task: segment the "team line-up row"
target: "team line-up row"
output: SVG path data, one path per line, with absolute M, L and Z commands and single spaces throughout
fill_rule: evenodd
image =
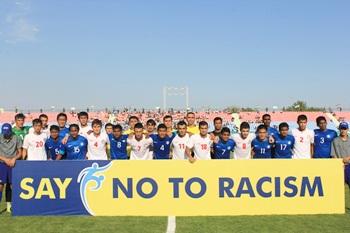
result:
M 57 125 L 47 126 L 48 119 L 44 114 L 32 121 L 32 128 L 20 125 L 24 123 L 24 115 L 20 114 L 16 115 L 14 128 L 9 124 L 2 125 L 2 138 L 12 142 L 12 151 L 5 151 L 0 146 L 0 159 L 10 167 L 14 165 L 16 159 L 39 160 L 78 160 L 85 159 L 96 160 L 119 159 L 144 160 L 157 159 L 188 159 L 192 162 L 198 159 L 214 159 L 287 158 L 305 159 L 316 158 L 343 158 L 344 163 L 348 164 L 350 160 L 350 144 L 347 139 L 348 135 L 348 123 L 342 122 L 339 126 L 340 133 L 339 138 L 336 131 L 327 129 L 327 121 L 325 117 L 321 116 L 316 119 L 319 129 L 311 130 L 307 128 L 307 119 L 306 115 L 300 115 L 297 120 L 299 127 L 290 131 L 287 123 L 281 123 L 278 130 L 270 126 L 271 116 L 266 114 L 262 117 L 263 124 L 258 127 L 255 134 L 250 133 L 250 126 L 246 121 L 240 124 L 240 133 L 232 135 L 230 129 L 223 126 L 223 121 L 219 117 L 214 119 L 214 132 L 208 132 L 208 122 L 202 121 L 195 125 L 195 113 L 187 113 L 185 120 L 178 122 L 173 130 L 173 118 L 169 115 L 164 117 L 163 122 L 157 126 L 155 120 L 149 119 L 144 126 L 136 117 L 130 117 L 128 130 L 124 131 L 121 125 L 107 124 L 104 129 L 101 121 L 97 119 L 93 120 L 90 127 L 88 123 L 88 115 L 85 111 L 78 114 L 79 124 L 72 124 L 66 128 L 67 116 L 63 113 L 57 115 Z

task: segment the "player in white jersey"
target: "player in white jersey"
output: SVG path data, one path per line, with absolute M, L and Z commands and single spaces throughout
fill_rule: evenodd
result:
M 42 128 L 41 132 L 45 134 L 47 137 L 48 139 L 50 136 L 50 131 L 49 127 L 50 128 L 48 124 L 48 116 L 45 114 L 41 114 L 39 117 L 40 121 L 41 119 L 42 124 Z M 34 133 L 34 129 L 32 126 L 29 130 L 30 135 L 31 134 Z
M 295 139 L 295 143 L 293 151 L 293 158 L 298 159 L 309 159 L 313 157 L 314 135 L 314 131 L 311 130 L 307 128 L 307 124 L 308 120 L 306 115 L 299 115 L 297 121 L 299 127 L 297 129 L 293 129 L 292 131 L 292 135 L 293 135 Z
M 186 147 L 189 142 L 189 136 L 187 133 L 187 125 L 185 121 L 179 121 L 177 124 L 177 134 L 173 140 L 171 145 L 172 151 L 172 159 L 177 160 L 182 160 L 187 159 L 185 152 L 186 151 Z
M 23 159 L 41 161 L 47 160 L 47 156 L 45 148 L 45 143 L 47 139 L 47 138 L 46 134 L 42 133 L 42 121 L 39 119 L 35 119 L 34 118 L 33 123 L 34 132 L 25 136 L 23 144 L 22 157 Z
M 186 154 L 190 161 L 191 162 L 193 162 L 197 160 L 197 159 L 202 160 L 210 160 L 211 158 L 211 148 L 213 144 L 213 142 L 209 134 L 208 133 L 208 123 L 202 120 L 199 124 L 199 134 L 195 134 L 191 136 L 186 148 Z M 192 152 L 194 153 L 194 157 L 192 157 Z
M 87 135 L 88 145 L 87 158 L 90 160 L 107 160 L 107 144 L 109 144 L 110 143 L 109 138 L 107 134 L 101 132 L 102 128 L 102 121 L 97 119 L 94 119 L 92 123 L 92 133 L 91 133 Z
M 88 113 L 86 112 L 81 112 L 79 113 L 78 114 L 79 126 L 80 130 L 79 131 L 79 135 L 83 136 L 87 138 L 87 135 L 92 132 L 92 127 L 88 125 L 89 117 Z
M 233 155 L 234 159 L 251 159 L 251 144 L 252 142 L 255 138 L 255 134 L 250 133 L 250 126 L 248 122 L 242 122 L 240 126 L 240 134 L 237 134 L 233 135 L 233 139 L 236 144 L 235 150 Z
M 153 142 L 152 138 L 149 137 L 144 135 L 142 123 L 136 123 L 133 130 L 134 132 L 133 134 L 129 134 L 129 137 L 127 141 L 128 145 L 131 147 L 130 160 L 152 160 L 153 158 L 152 154 L 149 152 L 150 146 L 151 146 Z

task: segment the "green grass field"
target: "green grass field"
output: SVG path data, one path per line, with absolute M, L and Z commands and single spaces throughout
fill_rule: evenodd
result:
M 350 195 L 349 190 L 346 186 L 346 209 L 347 213 L 343 215 L 312 215 L 290 216 L 250 216 L 228 217 L 176 217 L 176 233 L 216 233 L 249 232 L 255 233 L 266 232 L 281 232 L 285 233 L 294 232 L 302 233 L 309 232 L 327 232 L 331 233 L 340 232 L 350 232 Z M 0 232 L 13 233 L 39 232 L 52 233 L 98 232 L 139 233 L 151 233 L 166 232 L 167 222 L 167 217 L 66 217 L 11 217 L 8 213 L 2 212 L 0 215 Z M 1 202 L 0 210 L 5 210 L 5 203 Z

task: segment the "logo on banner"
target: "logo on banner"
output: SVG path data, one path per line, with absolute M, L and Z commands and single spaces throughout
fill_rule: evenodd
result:
M 100 189 L 105 179 L 105 175 L 104 177 L 103 172 L 105 172 L 111 167 L 112 163 L 107 164 L 106 166 L 101 167 L 100 168 L 98 163 L 93 163 L 91 167 L 88 167 L 82 170 L 79 175 L 77 181 L 80 185 L 80 196 L 83 204 L 85 208 L 89 213 L 89 214 L 94 215 L 94 213 L 89 206 L 89 204 L 87 200 L 87 192 L 90 191 L 97 192 L 95 191 L 101 190 Z

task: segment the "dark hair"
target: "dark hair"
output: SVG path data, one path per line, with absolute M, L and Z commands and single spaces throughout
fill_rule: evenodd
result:
M 97 119 L 94 119 L 91 124 L 92 128 L 94 125 L 99 125 L 101 128 L 102 126 L 103 125 L 101 120 Z
M 67 115 L 64 113 L 59 113 L 57 116 L 56 120 L 57 118 L 57 120 L 61 117 L 65 117 L 66 121 L 68 119 Z
M 262 117 L 263 120 L 265 117 L 270 117 L 271 119 L 271 115 L 269 114 L 264 114 Z
M 33 126 L 38 124 L 42 125 L 42 121 L 38 118 L 37 118 L 33 120 L 32 123 Z
M 164 129 L 166 130 L 168 128 L 164 125 L 166 124 L 159 124 L 157 128 L 157 130 Z
M 46 114 L 43 114 L 39 115 L 39 120 L 40 118 L 44 118 L 48 119 L 48 116 Z
M 55 125 L 51 125 L 50 128 L 50 132 L 53 131 L 60 131 L 60 130 L 59 126 Z
M 173 120 L 173 117 L 170 115 L 166 115 L 163 117 L 163 121 L 165 121 L 165 119 L 169 119 Z
M 113 125 L 113 130 L 116 130 L 117 129 L 121 131 L 123 130 L 122 126 L 119 124 L 115 125 Z
M 240 130 L 245 129 L 250 129 L 250 126 L 248 122 L 242 122 L 240 126 Z
M 221 121 L 222 124 L 223 120 L 221 117 L 215 117 L 213 121 L 215 123 L 217 121 Z
M 223 127 L 221 131 L 221 134 L 227 133 L 231 134 L 231 132 L 229 128 L 227 127 Z
M 15 115 L 15 120 L 24 119 L 26 118 L 24 114 L 23 113 L 19 113 Z
M 193 114 L 191 115 L 195 115 L 195 113 L 193 112 L 189 112 L 185 115 L 187 116 Z
M 139 118 L 136 116 L 131 116 L 129 117 L 129 121 L 132 119 L 137 119 L 135 120 L 139 121 Z
M 148 121 L 147 119 L 146 125 L 151 125 L 155 126 L 156 124 L 155 120 L 153 119 L 149 119 Z
M 136 130 L 136 128 L 139 129 L 143 129 L 143 124 L 141 123 L 136 123 L 134 127 Z
M 183 120 L 182 120 L 178 122 L 177 125 L 178 126 L 183 126 L 183 125 L 187 126 L 187 123 Z
M 202 126 L 207 126 L 208 128 L 208 123 L 205 121 L 200 121 L 199 124 L 199 128 Z
M 79 112 L 78 115 L 78 119 L 79 119 L 84 116 L 88 118 L 89 118 L 89 116 L 87 112 L 81 111 L 83 112 Z
M 299 115 L 297 119 L 297 122 L 304 121 L 304 120 L 307 121 L 308 120 L 306 115 Z
M 108 123 L 106 124 L 105 125 L 105 130 L 107 127 L 111 127 L 109 126 L 113 127 L 113 124 L 112 123 Z
M 72 128 L 76 128 L 79 132 L 80 128 L 79 125 L 75 124 L 71 124 L 69 127 L 69 131 L 73 130 L 72 129 Z
M 283 130 L 281 129 L 284 128 L 288 128 L 289 130 L 289 126 L 288 123 L 284 122 L 280 123 L 279 127 L 279 131 Z
M 256 132 L 258 132 L 263 129 L 267 131 L 268 130 L 266 126 L 261 124 L 261 125 L 258 126 Z
M 326 118 L 324 116 L 320 116 L 316 118 L 317 127 L 318 126 L 319 126 L 321 121 L 326 121 L 327 122 Z

